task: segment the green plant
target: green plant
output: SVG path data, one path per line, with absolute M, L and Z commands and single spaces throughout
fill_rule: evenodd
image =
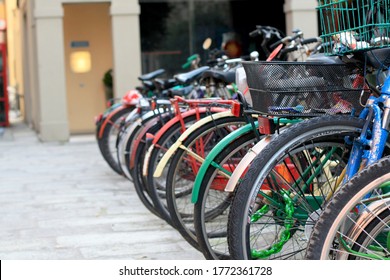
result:
M 113 79 L 112 74 L 113 70 L 111 69 L 109 69 L 104 75 L 102 80 L 105 86 L 112 89 L 113 87 Z

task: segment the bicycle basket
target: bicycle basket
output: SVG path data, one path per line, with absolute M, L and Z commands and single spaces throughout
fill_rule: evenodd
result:
M 247 76 L 247 80 L 252 101 L 253 109 L 263 114 L 277 116 L 316 116 L 326 114 L 344 114 L 359 113 L 363 108 L 360 104 L 364 104 L 369 96 L 369 92 L 362 91 L 364 83 L 364 79 L 360 76 L 354 74 L 343 64 L 323 64 L 304 62 L 242 62 Z
M 358 51 L 390 46 L 390 19 L 389 8 L 390 0 L 318 0 L 319 5 L 318 7 L 322 37 L 325 47 L 325 52 L 329 55 L 335 55 L 351 53 Z

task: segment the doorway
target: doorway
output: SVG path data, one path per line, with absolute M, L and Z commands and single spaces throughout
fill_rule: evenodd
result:
M 102 78 L 107 71 L 112 68 L 113 59 L 112 56 L 112 47 L 110 3 L 88 3 L 86 4 L 64 4 L 64 35 L 65 53 L 68 117 L 70 133 L 72 134 L 93 133 L 95 129 L 94 117 L 103 112 L 106 107 L 106 100 L 104 86 L 102 82 Z

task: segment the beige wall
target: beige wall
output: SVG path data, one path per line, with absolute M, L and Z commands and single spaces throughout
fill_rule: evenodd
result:
M 105 110 L 105 97 L 104 88 L 101 80 L 105 72 L 112 67 L 112 49 L 111 20 L 109 12 L 110 3 L 95 3 L 93 4 L 64 4 L 64 31 L 65 57 L 68 115 L 70 133 L 90 133 L 95 130 L 94 117 Z M 71 70 L 70 63 L 71 53 L 78 51 L 88 51 L 91 55 L 91 70 L 86 73 L 75 73 Z M 71 47 L 71 42 L 88 42 L 89 47 Z

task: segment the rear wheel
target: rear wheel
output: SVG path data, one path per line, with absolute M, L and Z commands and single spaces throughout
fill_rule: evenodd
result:
M 254 131 L 242 135 L 235 139 L 218 154 L 208 168 L 204 176 L 200 186 L 198 198 L 194 208 L 194 224 L 198 243 L 206 259 L 229 259 L 230 257 L 228 250 L 227 237 L 227 232 L 228 214 L 233 193 L 223 191 L 230 177 L 223 176 L 234 171 L 236 166 L 249 150 L 257 141 Z M 226 171 L 221 174 L 220 168 Z
M 368 259 L 390 259 L 390 157 L 382 159 L 366 168 L 353 177 L 333 198 L 322 213 L 318 222 L 315 226 L 309 243 L 306 258 L 310 259 L 345 260 Z
M 117 140 L 118 134 L 121 128 L 121 124 L 124 120 L 127 115 L 133 110 L 133 107 L 124 107 L 113 114 L 107 122 L 105 126 L 101 137 L 99 137 L 99 132 L 97 132 L 97 139 L 98 145 L 103 157 L 111 168 L 117 173 L 121 175 L 123 174 L 122 170 L 119 164 L 117 156 Z
M 225 118 L 215 119 L 204 125 L 189 135 L 182 145 L 185 149 L 181 148 L 175 153 L 168 170 L 166 190 L 167 202 L 169 213 L 173 224 L 187 241 L 196 248 L 199 248 L 195 233 L 194 224 L 194 207 L 191 201 L 192 190 L 194 181 L 203 159 L 207 156 L 208 152 L 225 136 L 239 127 L 248 123 L 244 117 L 223 117 Z
M 130 168 L 130 173 L 133 179 L 134 186 L 139 197 L 146 207 L 154 214 L 163 219 L 163 217 L 157 207 L 156 208 L 150 195 L 150 189 L 146 184 L 145 178 L 142 173 L 143 164 L 146 151 L 147 147 L 146 142 L 146 133 L 156 134 L 161 128 L 172 116 L 168 113 L 151 119 L 144 123 L 143 123 L 142 127 L 138 132 L 133 139 L 133 143 L 131 143 L 130 156 L 134 162 L 132 168 Z
M 167 130 L 161 137 L 155 145 L 153 149 L 150 153 L 150 159 L 147 166 L 148 172 L 145 184 L 149 190 L 150 195 L 152 199 L 154 205 L 161 215 L 167 222 L 171 223 L 169 212 L 167 207 L 166 192 L 166 178 L 170 162 L 167 164 L 161 176 L 157 178 L 153 176 L 155 169 L 167 150 L 176 142 L 182 133 L 182 125 L 180 122 L 176 122 L 170 127 Z M 198 119 L 196 115 L 191 115 L 183 119 L 186 128 L 195 123 Z M 208 115 L 205 113 L 200 114 L 200 118 L 204 118 Z
M 229 217 L 228 234 L 229 251 L 233 259 L 303 259 L 310 234 L 313 226 L 317 220 L 325 202 L 330 198 L 340 185 L 351 147 L 345 143 L 346 136 L 353 138 L 359 136 L 364 122 L 358 118 L 339 116 L 326 116 L 305 121 L 290 127 L 274 138 L 260 154 L 253 161 L 237 190 L 234 196 Z

